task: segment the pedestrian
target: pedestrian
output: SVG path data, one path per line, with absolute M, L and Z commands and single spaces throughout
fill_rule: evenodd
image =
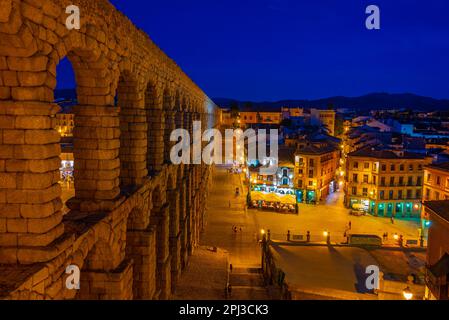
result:
M 394 224 L 394 217 L 392 215 L 391 219 L 391 223 Z
M 310 236 L 310 231 L 307 231 L 307 235 L 306 236 L 307 242 L 310 242 L 311 234 Z
M 349 230 L 353 229 L 352 228 L 352 223 L 353 222 L 349 221 Z
M 240 231 L 242 234 L 242 228 L 240 226 Z
M 237 233 L 237 227 L 235 225 L 234 229 L 234 233 Z
M 234 265 L 230 264 L 230 271 L 232 274 L 233 270 L 233 266 Z

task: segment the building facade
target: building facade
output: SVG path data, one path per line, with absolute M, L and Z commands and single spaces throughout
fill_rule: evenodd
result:
M 325 127 L 329 130 L 329 134 L 333 136 L 335 136 L 336 122 L 336 111 L 332 110 L 326 110 L 312 109 L 310 110 L 311 120 L 311 124 L 314 125 L 321 125 Z
M 345 184 L 345 205 L 349 208 L 363 210 L 375 216 L 388 217 L 420 217 L 421 211 L 421 201 L 423 193 L 424 167 L 431 160 L 420 154 L 371 148 L 364 148 L 349 154 L 346 161 Z
M 297 191 L 297 196 L 298 202 L 313 203 L 318 202 L 322 200 L 337 189 L 336 178 L 336 171 L 338 167 L 340 156 L 340 152 L 337 146 L 324 142 L 319 143 L 309 144 L 303 145 L 299 144 L 295 156 L 295 184 Z
M 448 163 L 436 164 L 429 165 L 425 167 L 424 192 L 424 200 L 427 201 L 449 200 L 449 161 Z
M 428 245 L 426 267 L 426 289 L 425 298 L 429 300 L 449 300 L 448 288 L 449 286 L 449 201 L 429 201 L 424 203 L 424 210 L 431 220 L 428 236 Z

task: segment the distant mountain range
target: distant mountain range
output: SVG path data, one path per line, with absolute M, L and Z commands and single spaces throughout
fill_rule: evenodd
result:
M 292 107 L 317 108 L 327 108 L 331 106 L 334 108 L 346 108 L 364 111 L 386 109 L 412 109 L 418 111 L 424 111 L 445 110 L 449 111 L 449 99 L 440 100 L 428 97 L 421 96 L 413 94 L 399 94 L 377 93 L 373 93 L 357 97 L 349 97 L 339 96 L 315 100 L 284 100 L 273 102 L 255 102 L 241 101 L 224 98 L 218 98 L 212 99 L 215 103 L 221 107 L 230 107 L 233 103 L 237 102 L 241 108 L 252 108 L 260 110 L 277 110 L 283 106 Z
M 327 108 L 331 106 L 334 108 L 347 108 L 362 111 L 385 109 L 412 109 L 418 111 L 432 111 L 437 110 L 442 111 L 444 110 L 449 111 L 449 99 L 435 99 L 430 97 L 426 97 L 413 94 L 399 94 L 377 93 L 373 93 L 357 97 L 349 97 L 339 96 L 315 100 L 284 100 L 273 102 L 255 102 L 241 101 L 225 98 L 215 98 L 211 99 L 220 107 L 229 107 L 236 102 L 242 108 L 252 108 L 263 111 L 278 110 L 284 106 L 293 107 L 316 108 Z M 67 99 L 72 100 L 76 99 L 76 89 L 61 89 L 55 91 L 55 99 Z

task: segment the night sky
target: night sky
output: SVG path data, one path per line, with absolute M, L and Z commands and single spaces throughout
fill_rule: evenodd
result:
M 356 96 L 374 92 L 402 93 L 407 92 L 438 98 L 449 98 L 449 0 L 377 0 L 373 1 L 345 0 L 176 0 L 167 1 L 112 0 L 111 2 L 138 26 L 148 33 L 155 43 L 181 66 L 186 73 L 211 97 L 222 97 L 254 101 L 290 99 L 313 99 L 339 95 Z M 371 4 L 379 5 L 381 12 L 381 30 L 368 31 L 365 27 L 365 8 Z M 73 75 L 67 63 L 61 63 L 58 72 L 58 88 L 74 87 Z

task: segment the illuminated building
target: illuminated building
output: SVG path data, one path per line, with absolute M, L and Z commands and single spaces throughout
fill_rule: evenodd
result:
M 345 195 L 345 204 L 348 208 L 364 210 L 376 216 L 393 217 L 420 217 L 424 172 L 424 166 L 429 163 L 431 159 L 420 154 L 398 151 L 387 150 L 379 147 L 368 147 L 349 153 L 346 164 Z
M 295 155 L 295 186 L 297 190 L 297 196 L 298 202 L 313 203 L 323 200 L 326 196 L 333 192 L 337 189 L 336 176 L 336 171 L 339 165 L 340 153 L 339 147 L 332 143 L 322 141 L 314 143 L 307 142 L 305 143 L 299 143 Z
M 426 215 L 428 215 L 430 219 L 430 226 L 428 236 L 428 243 L 426 267 L 426 289 L 425 298 L 429 300 L 449 300 L 448 287 L 449 289 L 449 201 L 429 201 L 424 203 Z
M 310 112 L 311 120 L 311 124 L 314 125 L 321 125 L 325 127 L 329 130 L 329 135 L 335 136 L 336 113 L 334 110 L 325 110 L 311 109 Z

